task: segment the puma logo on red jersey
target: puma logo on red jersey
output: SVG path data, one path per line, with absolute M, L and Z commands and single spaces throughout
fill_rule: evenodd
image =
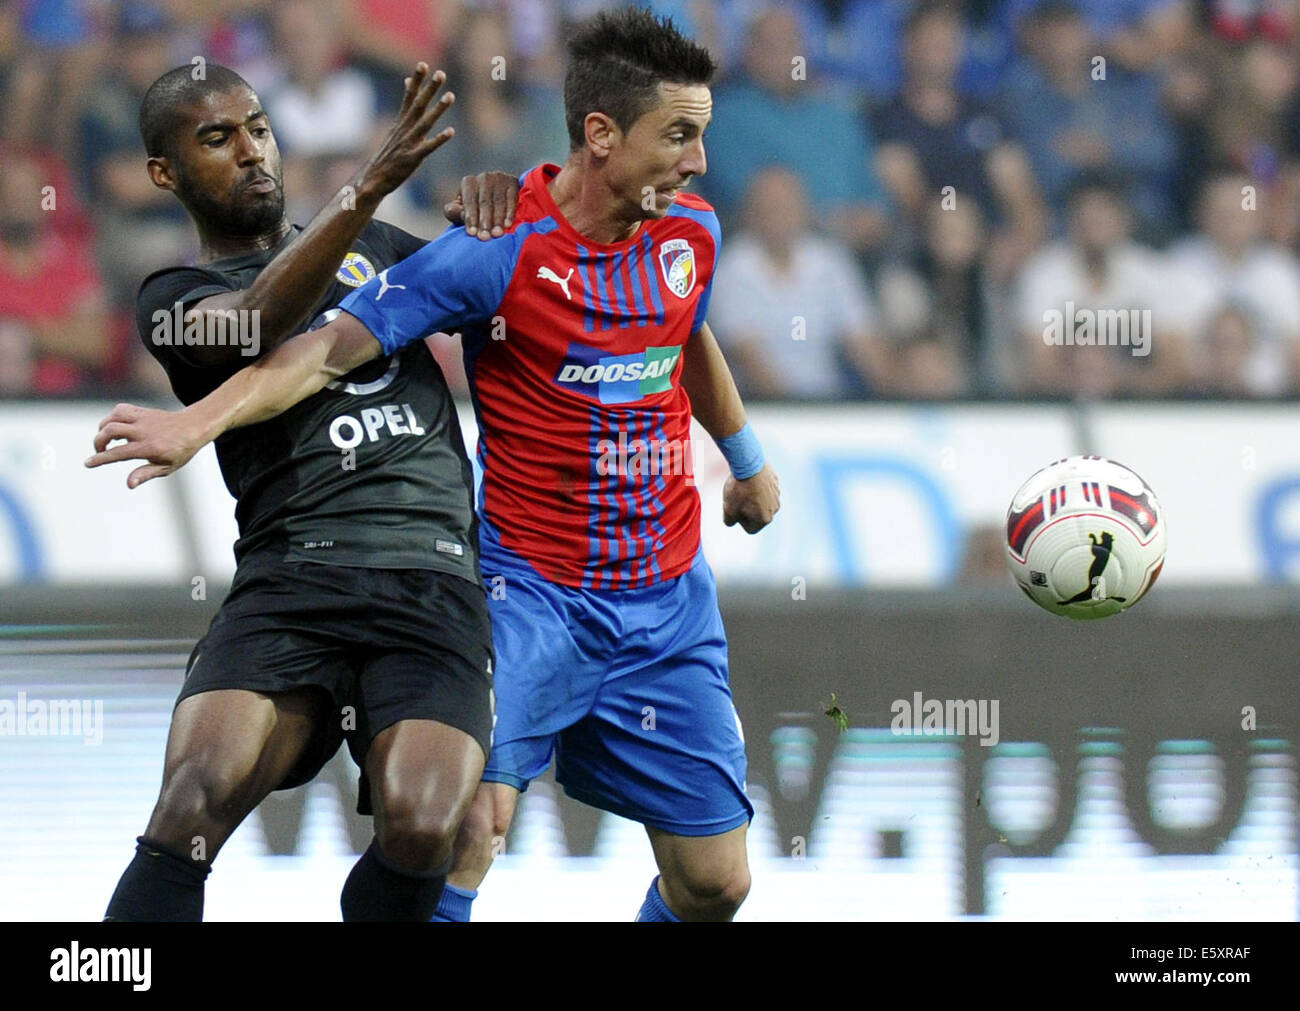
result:
M 571 300 L 571 294 L 569 288 L 568 283 L 574 272 L 574 268 L 570 268 L 567 275 L 563 278 L 559 277 L 552 269 L 546 266 L 543 266 L 538 269 L 537 278 L 547 280 L 557 284 L 563 289 L 567 300 Z

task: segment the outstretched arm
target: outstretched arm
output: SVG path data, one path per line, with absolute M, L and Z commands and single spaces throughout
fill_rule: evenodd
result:
M 384 270 L 341 302 L 342 313 L 325 326 L 294 337 L 257 362 L 235 374 L 211 394 L 182 411 L 168 413 L 121 404 L 103 422 L 94 442 L 97 453 L 85 462 L 91 467 L 128 459 L 147 459 L 150 465 L 138 468 L 127 478 L 130 488 L 178 469 L 206 444 L 232 428 L 257 423 L 272 418 L 368 360 L 395 352 L 430 333 L 455 329 L 491 317 L 509 284 L 521 241 L 516 234 L 486 243 L 467 236 L 463 229 L 450 229 L 402 261 Z M 126 444 L 109 447 L 120 438 Z
M 681 382 L 691 401 L 693 414 L 723 451 L 732 470 L 724 487 L 723 503 L 725 524 L 729 526 L 739 522 L 747 533 L 756 533 L 769 523 L 779 509 L 779 480 L 774 470 L 764 461 L 756 439 L 748 428 L 744 407 L 727 363 L 708 324 L 704 323 L 691 337 L 685 349 Z
M 161 411 L 121 403 L 102 421 L 94 442 L 97 453 L 86 461 L 87 468 L 124 460 L 142 459 L 150 462 L 130 472 L 127 487 L 134 488 L 149 480 L 172 473 L 225 431 L 271 419 L 324 387 L 328 382 L 381 355 L 381 345 L 359 320 L 345 312 L 323 327 L 298 335 L 256 363 L 241 370 L 206 397 L 179 411 Z

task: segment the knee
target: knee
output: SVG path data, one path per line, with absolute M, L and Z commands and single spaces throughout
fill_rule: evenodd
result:
M 674 875 L 666 876 L 665 885 L 671 901 L 683 907 L 673 911 L 684 919 L 731 919 L 748 896 L 751 884 L 750 873 L 746 862 L 731 866 L 685 867 L 678 869 Z
M 457 813 L 450 805 L 422 797 L 419 791 L 398 791 L 387 792 L 376 809 L 383 815 L 376 819 L 376 835 L 384 854 L 399 864 L 421 871 L 430 870 L 446 862 L 451 855 L 459 824 Z
M 170 842 L 187 849 L 193 844 L 194 837 L 215 834 L 223 838 L 236 827 L 256 799 L 252 797 L 253 788 L 249 776 L 232 767 L 197 759 L 184 761 L 166 774 L 151 823 L 150 833 L 161 841 Z

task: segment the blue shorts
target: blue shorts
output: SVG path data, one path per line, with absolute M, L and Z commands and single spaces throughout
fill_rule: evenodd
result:
M 526 561 L 496 546 L 481 562 L 489 593 L 495 653 L 496 721 L 491 754 L 483 778 L 523 790 L 556 759 L 556 778 L 568 795 L 584 803 L 677 835 L 704 836 L 724 833 L 747 823 L 754 813 L 744 788 L 747 767 L 742 730 L 729 689 L 727 647 L 712 572 L 701 552 L 689 571 L 677 578 L 639 589 L 603 591 L 568 586 L 544 579 Z

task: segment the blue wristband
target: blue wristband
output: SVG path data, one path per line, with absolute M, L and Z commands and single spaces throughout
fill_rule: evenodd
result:
M 749 423 L 746 423 L 739 431 L 728 437 L 717 440 L 717 444 L 727 462 L 734 477 L 739 481 L 752 477 L 760 472 L 766 464 L 762 448 Z

